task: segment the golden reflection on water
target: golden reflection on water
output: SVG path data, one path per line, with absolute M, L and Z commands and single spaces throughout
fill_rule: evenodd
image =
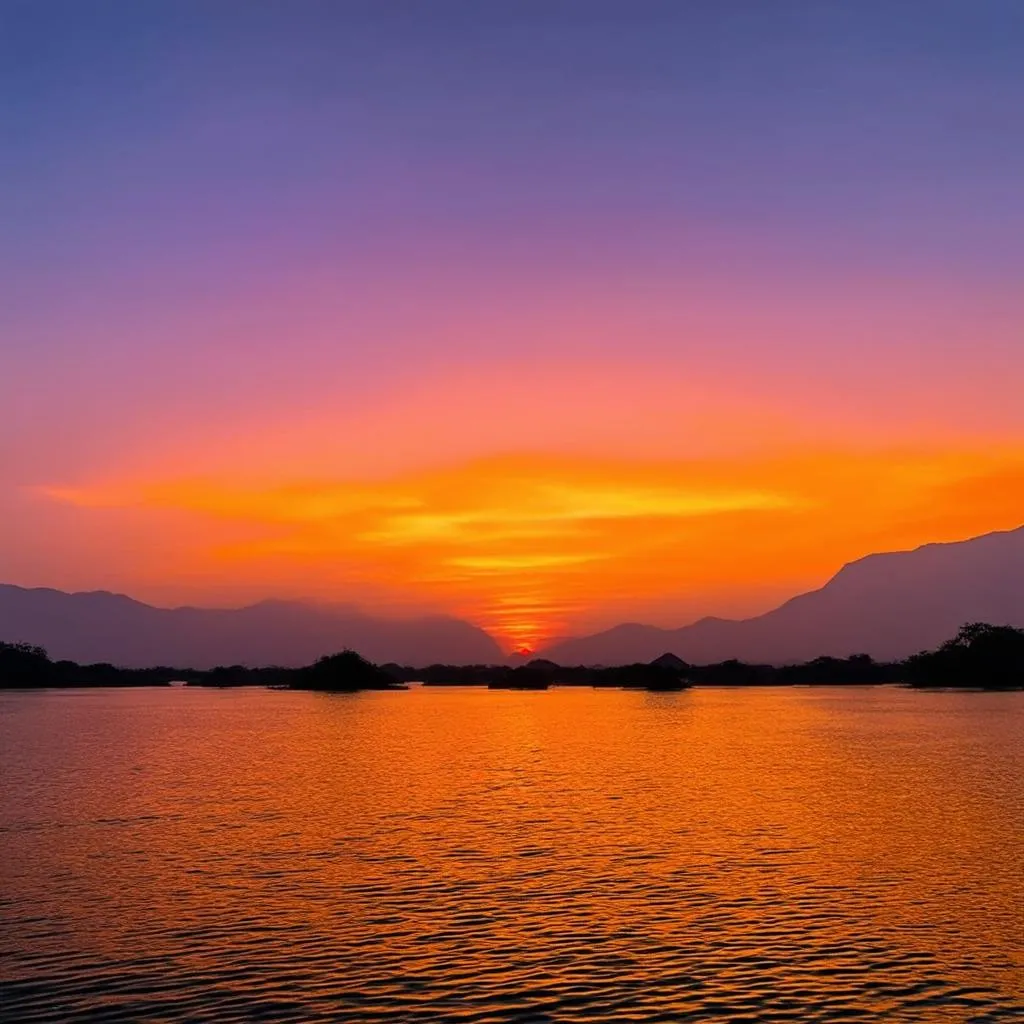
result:
M 0 695 L 2 935 L 4 1002 L 19 1020 L 226 1020 L 541 1021 L 666 1020 L 1001 1020 L 1024 1015 L 1024 843 L 1024 694 L 920 694 L 896 689 L 696 690 L 672 695 L 561 689 L 538 693 L 413 688 L 410 692 L 337 696 L 259 691 L 98 691 Z

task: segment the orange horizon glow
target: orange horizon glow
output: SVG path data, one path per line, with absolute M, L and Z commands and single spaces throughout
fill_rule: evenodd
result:
M 864 451 L 842 449 L 654 462 L 545 455 L 501 456 L 371 481 L 314 479 L 261 482 L 210 478 L 137 480 L 45 489 L 45 498 L 100 521 L 127 522 L 155 539 L 142 558 L 122 567 L 121 587 L 143 593 L 155 580 L 178 585 L 182 594 L 200 593 L 210 580 L 228 580 L 254 594 L 351 601 L 375 612 L 432 611 L 458 615 L 486 629 L 507 650 L 533 652 L 555 637 L 635 618 L 678 626 L 706 610 L 748 612 L 750 592 L 764 592 L 766 604 L 823 583 L 846 562 L 873 552 L 955 540 L 1021 525 L 1024 502 L 1024 446 L 980 450 L 911 448 Z
M 706 615 L 747 617 L 824 583 L 851 558 L 1020 526 L 1024 515 L 1024 233 L 1021 229 L 1022 97 L 1011 4 L 962 4 L 924 19 L 896 4 L 796 4 L 792 17 L 764 13 L 772 4 L 619 4 L 623 13 L 600 17 L 582 4 L 454 4 L 449 16 L 417 4 L 234 4 L 221 31 L 201 4 L 69 4 L 59 19 L 43 4 L 20 4 L 8 61 L 9 132 L 0 335 L 0 583 L 122 592 L 156 605 L 237 606 L 271 598 L 355 604 L 378 616 L 453 615 L 485 627 L 507 649 L 540 650 L 552 638 L 634 621 L 677 627 Z

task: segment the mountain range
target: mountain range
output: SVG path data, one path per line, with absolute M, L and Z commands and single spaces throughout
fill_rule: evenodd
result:
M 50 589 L 30 589 L 0 584 L 0 640 L 32 643 L 46 648 L 51 657 L 85 663 L 110 662 L 126 668 L 162 665 L 202 669 L 231 664 L 295 667 L 311 663 L 321 656 L 350 646 L 372 661 L 420 665 L 435 663 L 494 663 L 502 659 L 501 649 L 486 632 L 466 622 L 442 616 L 397 620 L 373 617 L 346 607 L 309 605 L 297 602 L 267 601 L 238 609 L 156 608 L 123 595 L 106 592 L 66 593 Z
M 770 612 L 740 621 L 710 617 L 676 630 L 626 623 L 594 635 L 561 641 L 544 649 L 541 656 L 561 664 L 618 664 L 649 661 L 668 651 L 696 665 L 731 659 L 774 664 L 802 662 L 823 655 L 842 657 L 864 652 L 880 660 L 896 660 L 943 643 L 967 620 L 1024 626 L 1024 526 L 1011 531 L 992 533 L 961 542 L 929 544 L 910 551 L 869 555 L 846 565 L 820 589 L 795 597 Z
M 823 654 L 842 657 L 863 652 L 882 660 L 898 659 L 942 643 L 967 620 L 1024 626 L 1024 526 L 955 543 L 929 544 L 911 551 L 870 555 L 846 565 L 823 588 L 795 597 L 761 616 L 740 620 L 706 618 L 676 630 L 628 623 L 591 636 L 559 640 L 537 654 L 563 665 L 608 665 L 650 661 L 668 651 L 696 665 L 730 659 L 777 664 L 810 660 Z M 504 660 L 498 644 L 482 629 L 457 619 L 440 616 L 397 620 L 376 617 L 345 607 L 270 600 L 238 609 L 156 608 L 123 595 L 104 592 L 73 593 L 0 584 L 0 640 L 31 643 L 45 647 L 53 658 L 87 663 L 109 662 L 126 667 L 166 665 L 204 669 L 220 664 L 300 666 L 349 646 L 373 661 L 412 665 L 494 663 Z

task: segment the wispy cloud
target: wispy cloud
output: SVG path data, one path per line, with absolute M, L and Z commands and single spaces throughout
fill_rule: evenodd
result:
M 619 608 L 706 591 L 736 591 L 789 581 L 819 582 L 844 561 L 871 551 L 957 537 L 1018 524 L 1024 514 L 1024 450 L 994 451 L 827 451 L 758 458 L 648 463 L 560 457 L 509 456 L 375 482 L 324 480 L 293 481 L 271 486 L 219 479 L 186 479 L 47 489 L 49 497 L 98 514 L 116 508 L 142 518 L 172 513 L 209 526 L 209 543 L 196 545 L 194 528 L 179 553 L 182 570 L 261 580 L 266 587 L 378 600 L 410 599 L 470 617 L 512 642 L 530 643 L 572 627 L 607 603 Z M 173 549 L 179 538 L 165 533 L 161 543 Z

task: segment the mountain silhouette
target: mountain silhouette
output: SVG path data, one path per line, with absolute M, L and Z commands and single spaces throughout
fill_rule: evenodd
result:
M 881 660 L 896 660 L 939 645 L 968 621 L 1024 626 L 1024 526 L 1011 531 L 993 533 L 961 542 L 926 545 L 911 551 L 870 555 L 846 565 L 821 589 L 792 598 L 776 609 L 747 620 L 706 618 L 674 631 L 640 624 L 624 624 L 594 635 L 562 641 L 541 650 L 544 657 L 565 665 L 586 664 L 612 665 L 653 660 L 668 650 L 692 664 L 707 664 L 731 659 L 778 664 L 805 661 L 820 656 L 844 657 L 863 652 Z
M 440 616 L 398 620 L 375 618 L 347 607 L 309 605 L 296 602 L 268 601 L 237 609 L 157 608 L 123 595 L 106 592 L 68 593 L 50 589 L 30 589 L 0 584 L 0 640 L 44 646 L 54 659 L 68 659 L 83 663 L 108 662 L 129 668 L 162 665 L 201 668 L 232 664 L 302 666 L 349 646 L 371 661 L 409 664 L 498 662 L 502 657 L 499 647 L 486 632 L 461 620 Z
M 677 630 L 627 623 L 588 637 L 559 640 L 540 651 L 544 658 L 565 665 L 617 665 L 648 662 L 670 653 L 694 665 L 731 660 L 780 664 L 866 653 L 880 660 L 896 660 L 939 645 L 968 621 L 1024 626 L 1024 526 L 955 543 L 929 544 L 911 551 L 870 555 L 845 566 L 821 589 L 795 597 L 770 612 L 743 621 L 709 617 Z M 485 631 L 461 620 L 442 616 L 397 620 L 374 617 L 347 607 L 270 600 L 238 609 L 159 608 L 110 592 L 70 593 L 0 584 L 0 640 L 44 646 L 53 658 L 83 663 L 109 662 L 126 667 L 169 665 L 202 669 L 228 664 L 302 666 L 349 646 L 373 662 L 414 665 L 498 663 L 505 660 L 496 642 Z

